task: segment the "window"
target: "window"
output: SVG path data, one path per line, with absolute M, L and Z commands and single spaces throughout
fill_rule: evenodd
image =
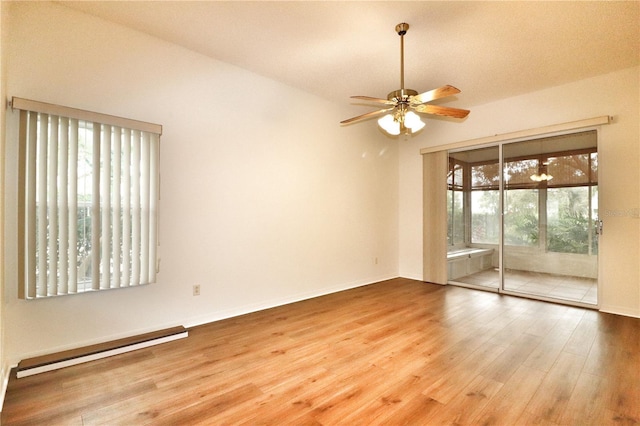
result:
M 447 204 L 448 214 L 448 241 L 450 246 L 462 244 L 487 244 L 498 245 L 500 240 L 500 179 L 503 174 L 504 196 L 503 234 L 505 245 L 551 252 L 585 254 L 597 254 L 597 239 L 594 235 L 598 201 L 597 171 L 598 159 L 595 146 L 587 147 L 593 137 L 592 131 L 571 135 L 575 149 L 557 152 L 558 139 L 548 138 L 543 142 L 510 144 L 505 147 L 505 157 L 501 171 L 497 148 L 483 148 L 450 154 L 449 160 Z
M 133 286 L 155 282 L 156 275 L 157 219 L 159 172 L 159 140 L 161 126 L 16 98 L 13 98 L 13 107 L 21 110 L 20 120 L 19 233 L 19 267 L 20 297 L 30 299 Z
M 504 179 L 505 183 L 504 200 L 505 209 L 504 222 L 504 240 L 506 245 L 523 246 L 538 246 L 540 229 L 539 222 L 539 183 L 530 178 L 538 172 L 540 163 L 539 158 L 507 159 L 504 164 Z
M 492 162 L 471 165 L 471 243 L 498 244 L 499 240 L 499 184 L 500 176 L 498 162 Z
M 539 189 L 512 189 L 504 192 L 505 213 L 504 218 L 504 243 L 507 245 L 520 246 L 537 246 L 539 239 Z
M 587 254 L 597 254 L 597 238 L 594 238 L 594 224 L 597 217 L 597 153 L 592 151 L 577 153 L 570 153 L 544 158 L 548 172 L 553 178 L 548 182 L 547 199 L 547 250 L 553 252 Z
M 448 244 L 451 246 L 464 244 L 465 240 L 465 227 L 464 204 L 464 164 L 451 158 L 449 162 L 447 201 L 448 223 L 448 232 L 447 230 Z

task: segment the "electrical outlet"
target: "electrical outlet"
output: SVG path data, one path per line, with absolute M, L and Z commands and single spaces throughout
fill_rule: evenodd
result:
M 194 285 L 193 288 L 193 295 L 195 296 L 199 296 L 200 294 L 200 285 Z
M 374 263 L 377 265 L 378 263 L 378 257 L 375 257 Z

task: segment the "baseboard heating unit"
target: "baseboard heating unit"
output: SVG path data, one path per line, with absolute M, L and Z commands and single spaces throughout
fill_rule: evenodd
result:
M 17 369 L 17 378 L 25 377 L 70 366 L 104 358 L 152 346 L 188 337 L 188 331 L 182 326 L 179 326 L 144 334 L 80 348 L 32 358 L 26 359 L 19 362 Z

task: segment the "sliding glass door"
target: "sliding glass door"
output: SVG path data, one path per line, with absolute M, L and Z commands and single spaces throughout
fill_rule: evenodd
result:
M 449 153 L 448 202 L 449 222 L 447 263 L 450 283 L 491 289 L 497 291 L 553 300 L 562 300 L 578 304 L 597 305 L 597 258 L 598 248 L 596 231 L 598 190 L 597 167 L 597 135 L 595 131 L 585 132 L 512 143 L 505 143 L 498 146 Z
M 596 233 L 598 188 L 597 183 L 597 154 L 596 131 L 503 145 L 504 208 L 504 235 L 503 262 L 504 290 L 547 298 L 573 301 L 578 303 L 597 304 L 597 237 Z

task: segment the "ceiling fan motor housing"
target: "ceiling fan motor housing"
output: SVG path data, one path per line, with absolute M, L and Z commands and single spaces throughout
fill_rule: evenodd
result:
M 391 101 L 396 101 L 403 103 L 409 103 L 409 99 L 410 97 L 418 95 L 417 91 L 410 89 L 400 89 L 389 93 L 386 98 Z

